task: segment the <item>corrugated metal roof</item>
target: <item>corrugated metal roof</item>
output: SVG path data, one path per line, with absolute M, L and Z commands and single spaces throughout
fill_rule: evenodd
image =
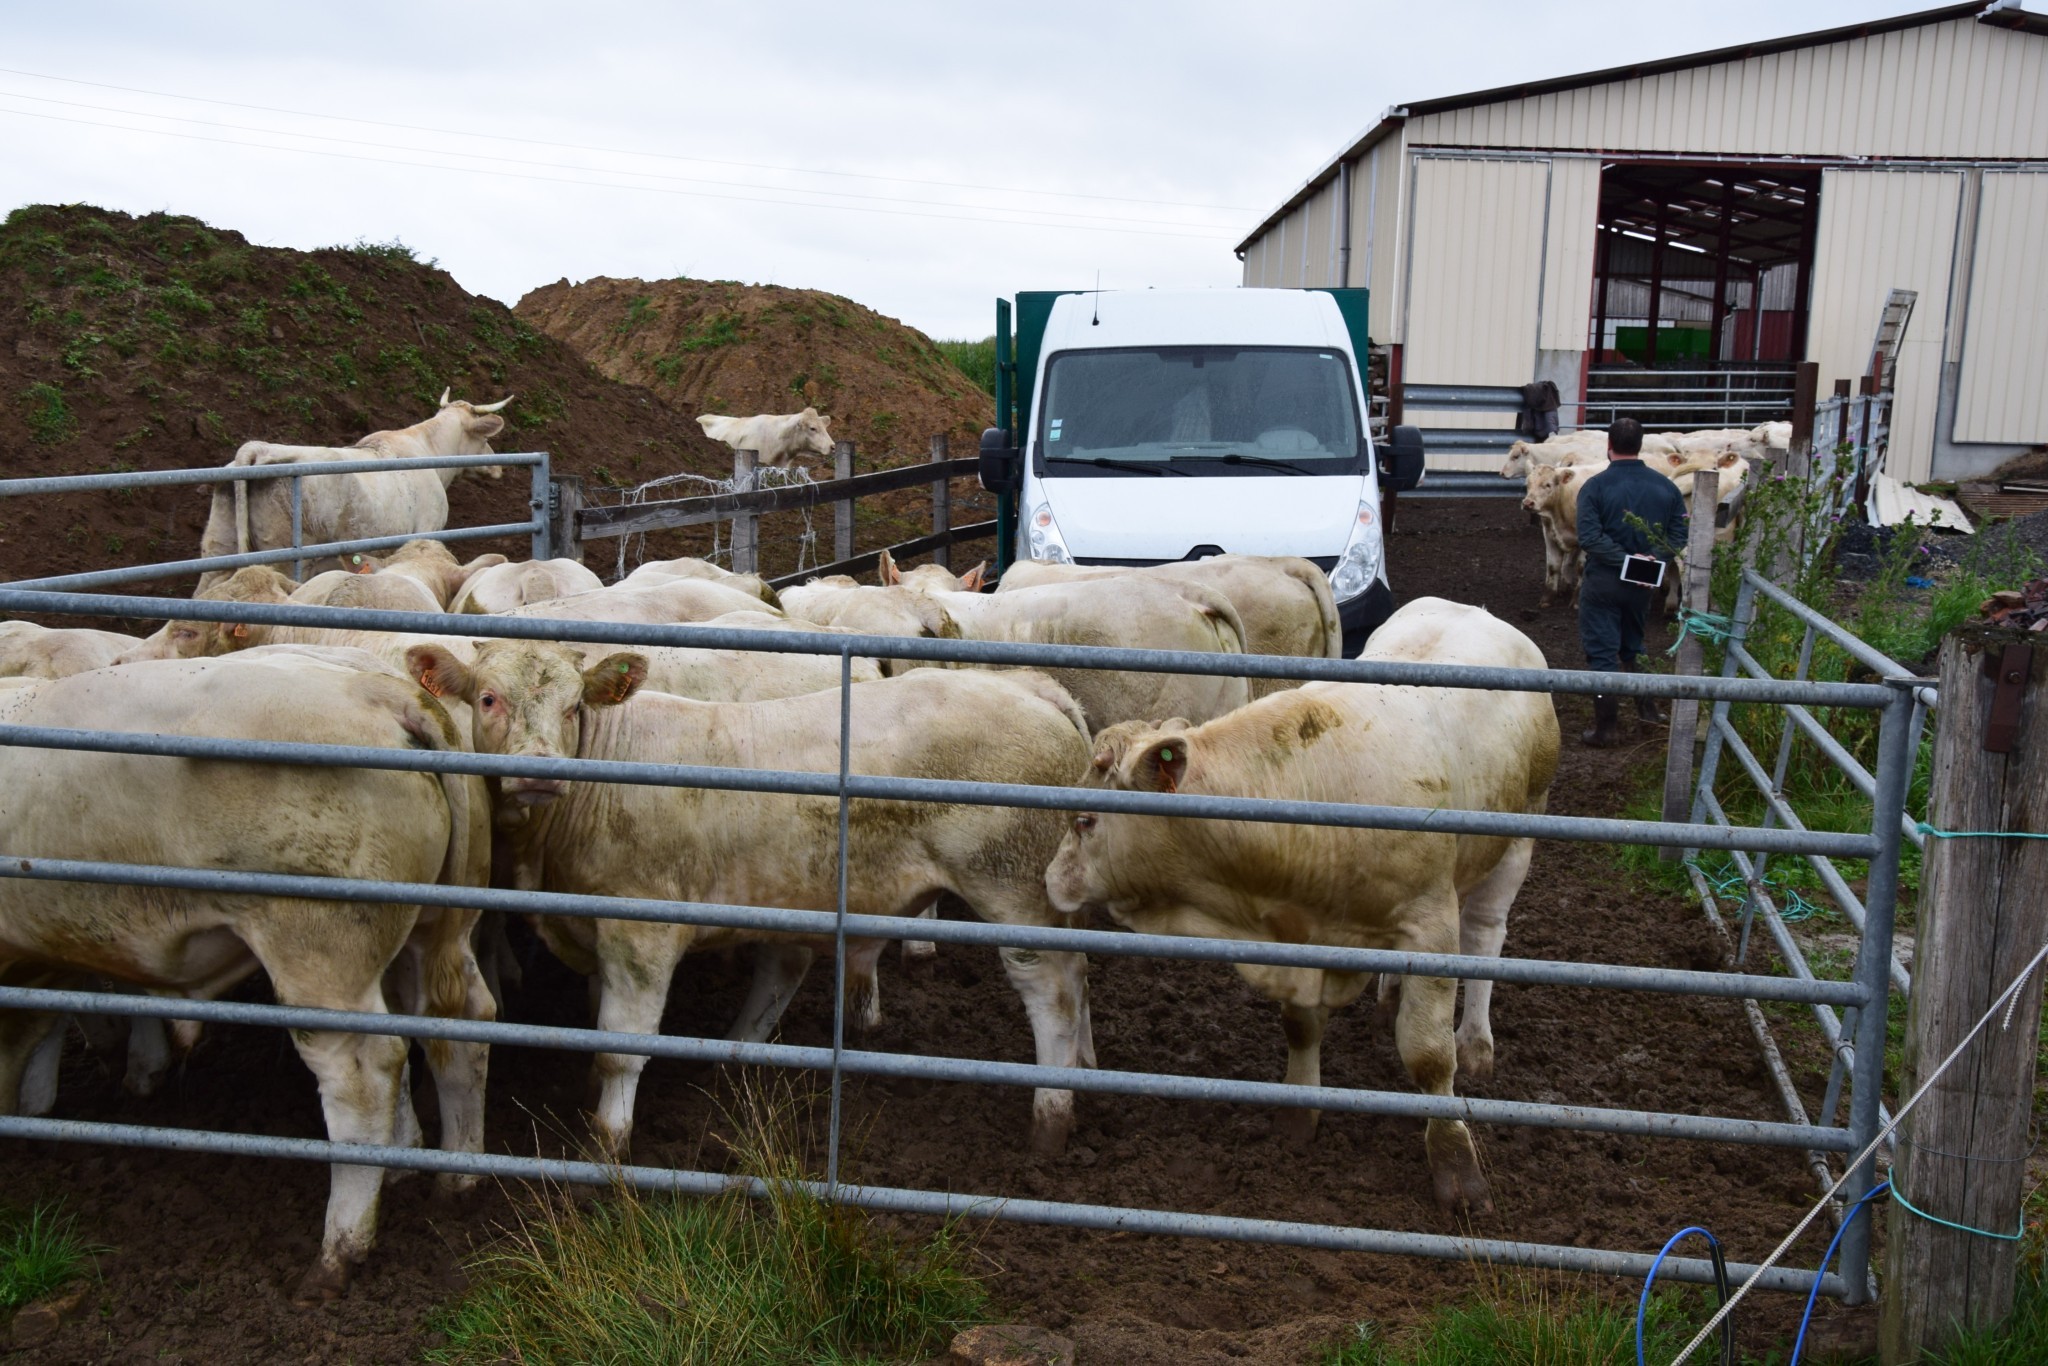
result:
M 1320 168 L 1262 220 L 1235 249 L 1241 254 L 1273 225 L 1336 176 L 1338 164 L 1361 155 L 1408 119 L 1625 81 L 1832 44 L 1972 17 L 1984 25 L 2039 35 L 2048 35 L 2048 16 L 2019 9 L 2013 0 L 1973 0 L 1905 15 L 1692 54 L 1396 106 Z

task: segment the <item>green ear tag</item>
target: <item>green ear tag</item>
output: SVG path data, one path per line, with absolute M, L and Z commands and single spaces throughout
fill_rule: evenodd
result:
M 1160 750 L 1160 758 L 1162 762 L 1173 762 L 1173 752 L 1170 747 Z
M 618 671 L 623 675 L 630 673 L 630 664 L 623 662 L 619 666 Z

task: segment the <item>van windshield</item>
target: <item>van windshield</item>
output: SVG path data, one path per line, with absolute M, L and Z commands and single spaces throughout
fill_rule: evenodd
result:
M 1050 359 L 1038 428 L 1038 457 L 1040 474 L 1124 477 L 1165 474 L 1273 476 L 1348 474 L 1360 469 L 1364 451 L 1350 365 L 1343 353 L 1326 349 L 1208 346 L 1065 352 Z

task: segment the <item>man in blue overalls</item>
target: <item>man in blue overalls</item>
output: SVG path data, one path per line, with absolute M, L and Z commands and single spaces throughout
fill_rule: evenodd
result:
M 1687 514 L 1683 498 L 1672 481 L 1640 461 L 1642 429 L 1636 420 L 1622 417 L 1608 429 L 1610 467 L 1585 483 L 1577 507 L 1578 539 L 1586 561 L 1580 595 L 1580 632 L 1589 670 L 1639 672 L 1644 626 L 1660 564 L 1665 575 L 1676 571 L 1671 560 L 1687 540 Z M 1582 743 L 1601 748 L 1619 745 L 1617 697 L 1602 695 L 1594 697 L 1594 726 L 1582 733 Z M 1637 697 L 1638 719 L 1655 724 L 1663 720 L 1653 698 Z

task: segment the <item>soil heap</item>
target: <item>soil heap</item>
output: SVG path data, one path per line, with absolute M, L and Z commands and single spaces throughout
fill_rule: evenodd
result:
M 253 246 L 240 234 L 174 214 L 130 215 L 79 205 L 17 208 L 0 226 L 0 476 L 17 477 L 224 465 L 245 440 L 347 446 L 372 430 L 402 427 L 431 416 L 442 388 L 479 402 L 516 394 L 498 451 L 549 450 L 557 473 L 582 475 L 593 484 L 636 483 L 668 472 L 729 473 L 729 455 L 699 432 L 689 400 L 618 382 L 496 301 L 469 294 L 446 272 L 397 243 L 302 251 Z M 0 506 L 0 579 L 181 559 L 196 554 L 211 489 L 193 488 L 31 497 Z M 451 486 L 451 526 L 525 521 L 529 488 L 522 469 L 496 482 L 467 476 Z M 139 588 L 138 592 L 190 592 L 187 583 Z
M 651 281 L 595 277 L 573 286 L 566 279 L 527 293 L 513 310 L 522 321 L 566 344 L 613 379 L 643 386 L 684 411 L 742 415 L 789 412 L 810 405 L 831 416 L 834 437 L 858 442 L 860 471 L 927 459 L 929 436 L 945 433 L 955 457 L 972 455 L 991 414 L 991 400 L 919 331 L 839 296 L 815 290 L 686 279 Z

